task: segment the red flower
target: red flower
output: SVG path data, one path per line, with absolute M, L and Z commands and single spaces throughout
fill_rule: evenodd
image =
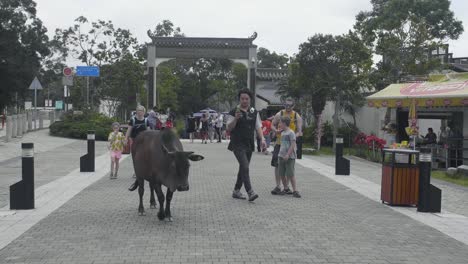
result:
M 364 133 L 361 132 L 355 136 L 354 140 L 354 144 L 357 145 L 364 145 L 368 144 L 366 142 L 367 135 Z
M 367 144 L 369 149 L 373 149 L 374 148 L 379 149 L 383 149 L 386 143 L 387 142 L 383 139 L 381 139 L 373 135 L 369 135 L 371 136 L 367 136 L 367 137 L 365 140 L 366 144 Z

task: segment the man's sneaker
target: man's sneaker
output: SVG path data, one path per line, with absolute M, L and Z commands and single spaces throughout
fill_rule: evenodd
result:
M 241 190 L 234 190 L 232 196 L 233 198 L 238 199 L 246 199 L 246 197 L 239 191 Z
M 280 188 L 279 187 L 275 187 L 271 192 L 272 195 L 283 195 L 283 194 Z
M 301 198 L 301 196 L 298 191 L 295 191 L 292 193 L 293 197 L 297 198 Z
M 248 193 L 249 198 L 248 201 L 251 202 L 258 198 L 259 196 L 252 190 L 249 192 Z
M 283 191 L 283 195 L 284 194 L 290 195 L 294 193 L 288 188 L 285 188 Z

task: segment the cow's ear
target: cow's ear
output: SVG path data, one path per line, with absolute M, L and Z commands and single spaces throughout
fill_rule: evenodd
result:
M 187 157 L 192 161 L 199 161 L 204 159 L 204 157 L 200 155 L 196 154 L 191 154 Z

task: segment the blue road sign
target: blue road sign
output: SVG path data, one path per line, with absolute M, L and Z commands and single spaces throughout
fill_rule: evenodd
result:
M 100 71 L 99 72 L 99 67 L 95 66 L 77 66 L 76 69 L 76 76 L 80 76 L 95 77 L 99 77 Z

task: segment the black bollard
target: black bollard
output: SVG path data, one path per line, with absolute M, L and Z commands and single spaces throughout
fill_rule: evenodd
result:
M 95 170 L 95 131 L 88 131 L 87 138 L 87 154 L 80 157 L 80 172 L 94 172 Z
M 22 180 L 10 186 L 10 209 L 14 210 L 21 209 L 34 209 L 35 205 L 34 182 L 34 147 L 33 143 L 22 143 Z
M 431 170 L 432 157 L 430 148 L 421 148 L 419 158 L 419 196 L 417 210 L 419 212 L 441 212 L 441 190 L 438 188 L 430 184 Z
M 343 147 L 344 149 L 343 139 L 341 136 L 337 136 L 336 139 L 335 160 L 335 175 L 349 175 L 350 173 L 350 162 L 347 158 L 343 158 Z

